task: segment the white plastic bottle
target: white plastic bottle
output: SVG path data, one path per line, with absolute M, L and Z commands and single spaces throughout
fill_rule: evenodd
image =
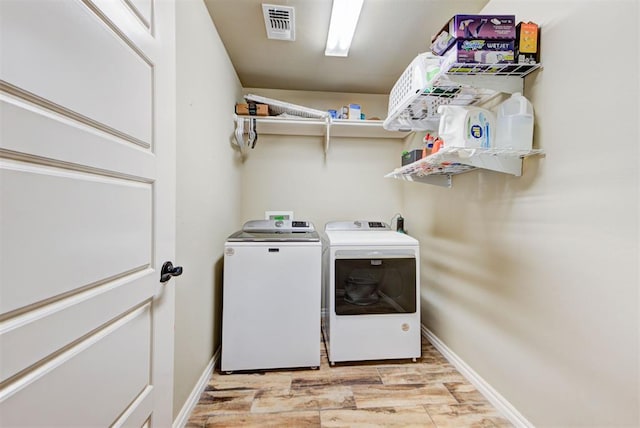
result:
M 497 127 L 496 138 L 494 147 L 501 149 L 524 150 L 532 150 L 533 138 L 534 114 L 532 105 L 526 98 L 519 93 L 514 93 L 511 97 L 503 102 L 498 106 L 497 117 Z
M 495 116 L 491 111 L 481 108 L 469 106 L 443 105 L 439 105 L 438 111 L 441 115 L 439 127 L 439 137 L 443 139 L 445 147 L 476 148 L 488 148 L 492 147 L 495 137 L 494 133 L 496 120 Z
M 444 147 L 465 147 L 464 126 L 467 114 L 467 110 L 464 106 L 446 105 L 440 105 L 436 111 L 441 115 L 439 125 L 438 135 L 444 141 Z
M 487 149 L 491 147 L 494 143 L 495 138 L 494 134 L 495 130 L 496 119 L 495 115 L 489 110 L 477 107 L 469 107 L 469 111 L 465 123 L 465 137 L 466 147 L 477 147 Z

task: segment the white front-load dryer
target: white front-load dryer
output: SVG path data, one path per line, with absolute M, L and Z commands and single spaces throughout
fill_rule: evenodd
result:
M 419 283 L 419 242 L 408 235 L 391 230 L 385 223 L 370 221 L 330 222 L 325 227 L 328 246 L 325 256 L 323 319 L 323 329 L 329 362 L 409 358 L 415 361 L 421 354 L 421 337 Z

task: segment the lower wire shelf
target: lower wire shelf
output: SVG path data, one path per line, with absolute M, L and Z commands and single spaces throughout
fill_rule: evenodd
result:
M 451 187 L 453 175 L 462 174 L 477 169 L 484 169 L 518 176 L 522 176 L 522 164 L 524 158 L 536 155 L 543 155 L 543 151 L 538 149 L 528 150 L 465 148 L 450 147 L 452 148 L 444 148 L 437 152 L 410 164 L 397 168 L 392 172 L 384 176 L 388 178 L 394 178 L 408 181 L 419 182 L 447 187 Z

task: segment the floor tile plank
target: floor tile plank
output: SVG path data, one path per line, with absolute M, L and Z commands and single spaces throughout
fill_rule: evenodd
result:
M 244 390 L 267 389 L 289 389 L 291 385 L 291 380 L 294 372 L 267 371 L 269 372 L 245 373 L 240 373 L 226 374 L 214 373 L 205 390 L 207 391 L 224 390 Z
M 457 404 L 456 400 L 444 386 L 440 384 L 426 384 L 422 385 L 410 384 L 401 384 L 397 385 L 367 386 L 356 386 L 352 387 L 357 409 L 380 407 L 398 407 L 429 404 L 429 403 L 448 404 Z
M 259 391 L 256 395 L 251 408 L 251 413 L 289 412 L 293 411 L 308 410 L 355 408 L 355 403 L 352 391 L 350 387 L 340 386 L 325 386 L 325 387 L 301 389 L 293 389 L 288 392 L 283 392 L 275 390 L 269 390 Z
M 445 405 L 427 404 L 425 408 L 438 428 L 453 428 L 466 427 L 473 428 L 480 427 L 485 428 L 508 427 L 512 426 L 506 419 L 502 418 L 494 408 L 488 404 L 463 404 Z
M 348 410 L 324 410 L 320 412 L 321 426 L 329 428 L 343 427 L 347 428 L 374 427 L 410 427 L 437 428 L 423 406 L 413 406 L 411 407 L 391 407 Z
M 306 411 L 302 412 L 291 412 L 263 414 L 254 414 L 248 413 L 230 416 L 212 417 L 207 420 L 205 428 L 238 427 L 258 428 L 273 427 L 275 428 L 288 427 L 302 428 L 307 427 L 321 427 L 319 411 Z

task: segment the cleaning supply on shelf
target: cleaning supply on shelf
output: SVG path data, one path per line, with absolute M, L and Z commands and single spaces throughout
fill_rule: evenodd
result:
M 533 138 L 534 114 L 532 105 L 526 98 L 519 93 L 514 93 L 511 97 L 498 105 L 497 114 L 497 129 L 495 147 L 501 149 L 524 150 L 532 150 Z
M 494 114 L 489 110 L 477 107 L 448 105 L 439 105 L 438 112 L 441 116 L 438 135 L 444 140 L 444 147 L 477 148 L 483 148 L 487 149 L 491 147 L 495 137 L 494 136 L 496 119 Z
M 423 140 L 424 144 L 423 153 L 422 158 L 424 158 L 431 154 L 433 151 L 433 147 L 435 140 L 435 139 L 431 134 L 427 132 Z
M 361 106 L 358 104 L 349 104 L 348 109 L 348 117 L 346 117 L 350 120 L 361 120 Z
M 414 149 L 410 151 L 405 151 L 402 153 L 402 157 L 401 162 L 402 166 L 410 164 L 419 160 L 423 157 L 423 150 L 421 149 Z
M 443 144 L 444 144 L 442 139 L 438 137 L 438 138 L 435 139 L 431 150 L 431 154 L 437 153 L 443 146 Z

